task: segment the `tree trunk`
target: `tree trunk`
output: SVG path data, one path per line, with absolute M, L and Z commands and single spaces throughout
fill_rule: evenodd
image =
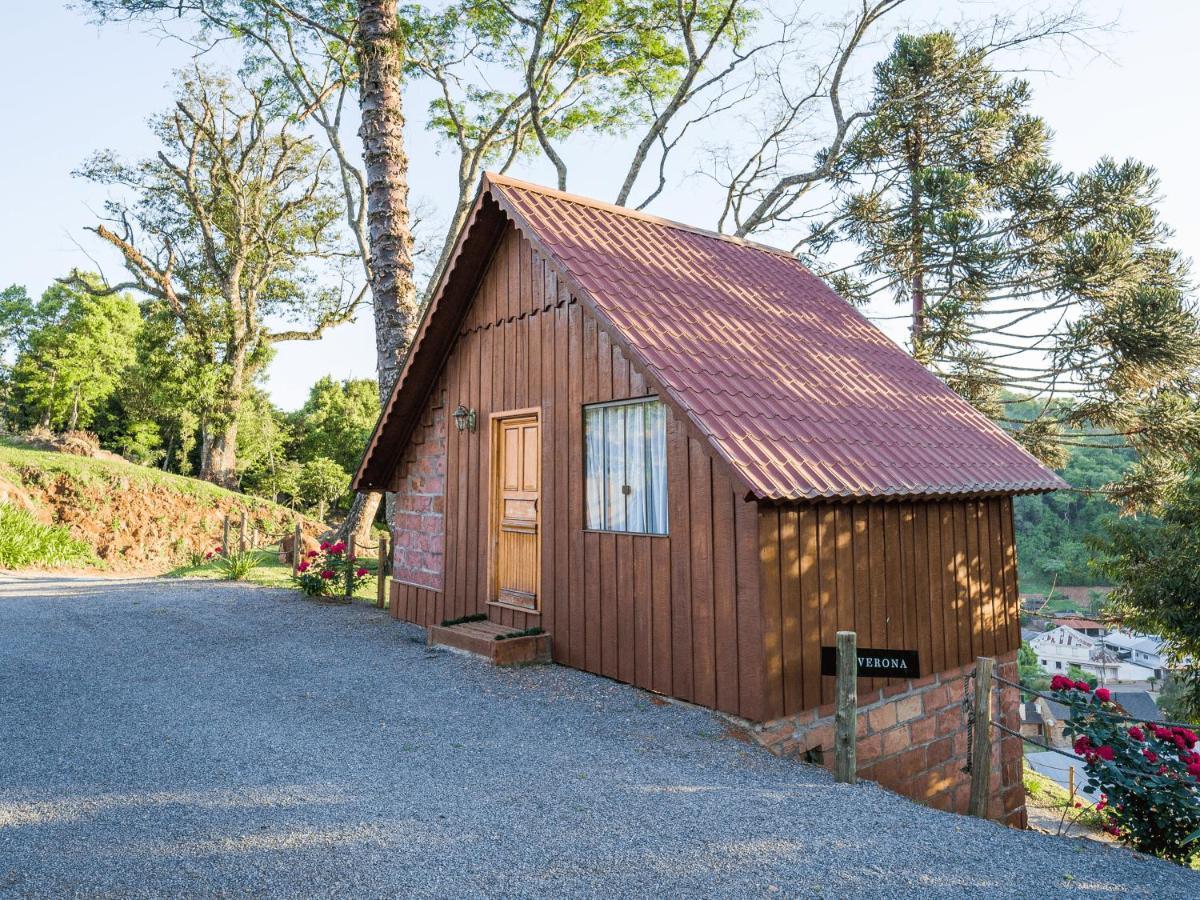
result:
M 417 307 L 413 278 L 412 243 L 408 205 L 407 160 L 403 136 L 402 58 L 395 0 L 358 0 L 360 39 L 359 47 L 361 128 L 367 184 L 367 215 L 380 396 L 385 403 L 399 374 L 401 362 L 415 326 Z
M 237 484 L 236 470 L 237 420 L 235 415 L 216 435 L 210 435 L 206 442 L 200 475 L 200 479 L 234 490 Z
M 75 431 L 78 423 L 79 413 L 80 390 L 78 385 L 74 392 L 71 410 L 66 431 Z
M 377 375 L 381 407 L 387 404 L 416 324 L 418 309 L 413 272 L 407 177 L 408 162 L 403 138 L 402 57 L 395 0 L 358 0 L 361 128 L 367 188 L 367 215 L 371 279 L 377 353 Z M 366 538 L 378 509 L 380 494 L 357 495 L 339 533 Z

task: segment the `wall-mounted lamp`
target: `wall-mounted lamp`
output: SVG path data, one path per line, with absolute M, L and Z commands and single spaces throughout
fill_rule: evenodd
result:
M 477 414 L 475 409 L 469 409 L 460 404 L 453 413 L 453 417 L 455 421 L 456 427 L 459 432 L 468 431 L 475 432 L 477 423 Z

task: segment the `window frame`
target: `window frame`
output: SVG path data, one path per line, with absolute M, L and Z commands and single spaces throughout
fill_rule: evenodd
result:
M 650 404 L 656 402 L 662 405 L 665 413 L 667 409 L 659 394 L 649 394 L 643 396 L 581 404 L 579 425 L 582 451 L 580 460 L 583 495 L 583 533 L 610 535 L 626 535 L 639 537 L 666 538 L 670 536 L 671 519 L 670 510 L 670 470 L 669 453 L 666 446 L 668 437 L 666 415 L 663 419 L 664 441 L 663 472 L 663 480 L 665 492 L 663 512 L 666 522 L 664 531 L 651 531 L 603 528 L 592 527 L 588 525 L 588 474 L 587 413 L 592 410 L 598 410 L 607 408 Z

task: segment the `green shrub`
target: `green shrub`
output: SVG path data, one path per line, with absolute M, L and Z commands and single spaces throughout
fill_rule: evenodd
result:
M 1051 683 L 1053 697 L 1073 710 L 1063 732 L 1075 738 L 1074 751 L 1084 758 L 1088 788 L 1103 791 L 1097 810 L 1107 807 L 1112 822 L 1106 829 L 1140 851 L 1187 865 L 1195 857 L 1200 846 L 1200 755 L 1197 736 L 1190 728 L 1153 723 L 1132 723 L 1121 718 L 1107 688 L 1092 689 L 1087 683 L 1056 674 Z
M 340 541 L 335 543 L 323 542 L 319 551 L 311 551 L 297 564 L 297 573 L 293 578 L 296 585 L 308 596 L 334 596 L 354 591 L 370 577 L 370 571 L 354 556 L 349 554 L 345 543 Z
M 65 527 L 41 525 L 26 510 L 7 504 L 0 504 L 0 568 L 17 569 L 32 566 L 63 566 L 75 564 L 90 564 L 96 561 L 91 548 L 84 542 L 73 537 Z
M 217 564 L 222 573 L 222 577 L 227 580 L 240 581 L 244 579 L 258 566 L 260 559 L 259 554 L 255 551 L 240 551 L 234 550 L 229 552 L 224 556 L 220 557 Z

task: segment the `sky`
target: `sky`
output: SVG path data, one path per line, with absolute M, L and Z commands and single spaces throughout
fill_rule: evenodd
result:
M 0 35 L 0 193 L 7 211 L 0 219 L 0 285 L 23 284 L 35 295 L 72 267 L 101 268 L 112 278 L 120 277 L 119 263 L 83 227 L 97 222 L 106 193 L 70 175 L 93 150 L 111 147 L 132 160 L 156 150 L 145 120 L 169 104 L 171 71 L 189 62 L 188 48 L 131 25 L 91 25 L 84 14 L 53 1 L 0 0 L 5 26 Z M 1188 257 L 1200 254 L 1200 183 L 1194 157 L 1200 134 L 1196 116 L 1194 36 L 1200 32 L 1200 5 L 1166 0 L 1127 3 L 1090 0 L 1085 6 L 1095 21 L 1116 24 L 1092 38 L 1101 53 L 1076 48 L 1065 58 L 1052 51 L 1040 55 L 1028 77 L 1034 89 L 1034 111 L 1046 118 L 1056 135 L 1054 155 L 1066 168 L 1084 169 L 1101 155 L 1137 157 L 1159 169 L 1165 220 L 1177 230 L 1176 243 Z M 267 373 L 267 388 L 275 403 L 288 410 L 299 406 L 318 377 L 373 377 L 374 344 L 369 310 L 355 322 L 332 330 L 320 341 L 281 345 Z M 425 99 L 418 88 L 408 100 L 408 141 L 413 198 L 441 209 L 452 199 L 453 155 L 424 129 Z M 622 157 L 619 140 L 571 146 L 573 191 L 611 200 L 622 173 L 611 161 Z M 649 211 L 709 228 L 712 224 L 714 195 L 706 181 L 694 176 L 678 178 Z M 933 25 L 997 8 L 1022 12 L 1041 7 L 987 0 L 970 3 L 917 1 L 908 16 L 915 25 Z M 552 184 L 552 171 L 535 161 L 512 169 L 512 175 Z M 847 8 L 844 0 L 817 0 L 808 4 L 819 15 Z

